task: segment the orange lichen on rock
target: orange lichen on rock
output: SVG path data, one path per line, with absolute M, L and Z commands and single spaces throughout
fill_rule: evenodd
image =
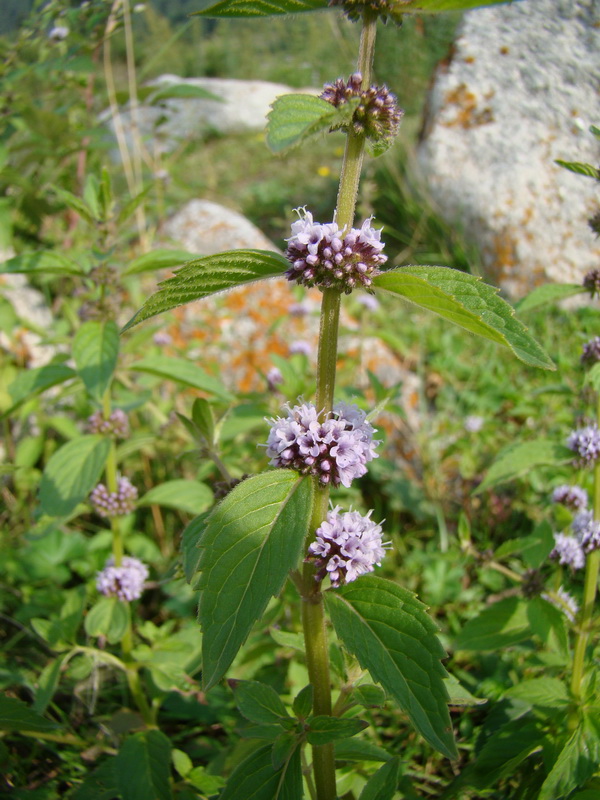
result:
M 460 127 L 467 129 L 490 123 L 494 121 L 493 111 L 489 106 L 479 109 L 476 95 L 462 82 L 458 87 L 446 93 L 445 98 L 445 102 L 446 106 L 457 106 L 457 113 L 453 119 L 444 119 L 443 124 L 447 127 Z

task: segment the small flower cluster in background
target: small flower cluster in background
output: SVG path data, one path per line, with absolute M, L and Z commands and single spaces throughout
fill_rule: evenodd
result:
M 280 417 L 270 420 L 271 428 L 267 442 L 267 452 L 272 466 L 294 469 L 301 473 L 318 476 L 321 483 L 349 487 L 354 479 L 366 474 L 366 463 L 377 457 L 375 448 L 379 442 L 372 440 L 375 430 L 367 420 L 365 413 L 356 406 L 342 403 L 336 404 L 332 413 L 321 421 L 313 403 L 292 406 L 286 405 L 287 417 Z
M 554 490 L 552 496 L 553 502 L 562 504 L 576 513 L 572 520 L 570 534 L 554 533 L 555 545 L 549 557 L 556 560 L 562 565 L 569 566 L 575 570 L 583 568 L 585 564 L 586 555 L 595 550 L 600 549 L 600 522 L 595 520 L 593 512 L 587 507 L 588 501 L 588 494 L 584 489 L 576 485 L 561 485 Z
M 102 482 L 96 486 L 90 495 L 90 501 L 96 513 L 103 517 L 108 518 L 127 515 L 135 510 L 138 494 L 137 490 L 126 477 L 121 477 L 118 482 L 117 492 L 110 492 Z
M 588 342 L 583 345 L 583 351 L 581 357 L 581 362 L 584 366 L 588 367 L 592 366 L 600 361 L 600 336 L 596 336 Z
M 120 409 L 116 409 L 110 413 L 109 418 L 105 418 L 102 412 L 98 411 L 91 415 L 88 419 L 87 425 L 89 433 L 94 434 L 100 434 L 112 436 L 116 438 L 123 439 L 128 438 L 130 432 L 129 421 L 125 412 Z
M 109 597 L 116 597 L 123 602 L 129 602 L 139 599 L 143 591 L 145 582 L 149 574 L 147 566 L 137 558 L 128 556 L 123 557 L 119 566 L 115 565 L 114 557 L 111 556 L 107 561 L 104 568 L 97 574 L 96 584 L 98 592 Z
M 287 241 L 288 245 L 285 255 L 292 265 L 286 272 L 287 279 L 308 287 L 317 286 L 325 288 L 335 288 L 348 294 L 356 287 L 368 289 L 372 284 L 373 277 L 379 274 L 379 267 L 387 261 L 387 257 L 382 253 L 384 245 L 381 241 L 381 230 L 374 229 L 371 225 L 372 219 L 365 220 L 360 229 L 341 230 L 335 222 L 323 224 L 314 221 L 311 213 L 302 208 L 296 210 L 300 217 L 291 227 L 292 235 Z
M 600 456 L 600 431 L 595 423 L 577 429 L 570 434 L 567 440 L 567 447 L 577 455 L 574 464 L 577 468 L 586 467 L 593 467 Z
M 333 587 L 354 581 L 358 576 L 374 571 L 374 565 L 380 565 L 388 544 L 382 541 L 382 527 L 370 519 L 371 510 L 364 516 L 355 511 L 342 512 L 341 507 L 337 506 L 328 512 L 327 517 L 316 531 L 316 539 L 309 547 L 309 556 L 307 560 L 313 561 L 317 569 L 316 580 L 321 580 L 328 574 Z

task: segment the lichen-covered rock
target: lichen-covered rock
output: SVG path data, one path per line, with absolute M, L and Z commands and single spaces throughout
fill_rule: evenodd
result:
M 580 282 L 587 270 L 600 265 L 600 244 L 586 222 L 599 208 L 598 183 L 567 171 L 554 162 L 558 159 L 599 164 L 600 144 L 589 131 L 590 124 L 599 124 L 598 88 L 600 77 L 600 3 L 596 0 L 529 0 L 466 13 L 451 62 L 439 71 L 431 96 L 419 160 L 442 216 L 457 223 L 481 249 L 486 277 L 516 299 L 543 282 Z

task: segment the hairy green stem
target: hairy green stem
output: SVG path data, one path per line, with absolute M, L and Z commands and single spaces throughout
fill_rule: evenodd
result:
M 308 673 L 313 690 L 313 714 L 318 715 L 332 715 L 332 704 L 327 631 L 323 598 L 311 564 L 305 564 L 302 577 L 302 613 Z M 326 414 L 332 410 L 335 385 L 341 292 L 326 288 L 323 292 L 318 352 L 316 407 L 318 412 Z M 364 152 L 365 137 L 350 130 L 347 139 L 340 180 L 335 219 L 340 228 L 350 228 L 353 223 Z M 336 800 L 336 787 L 334 749 L 332 744 L 312 747 L 314 781 L 317 800 Z M 363 87 L 369 86 L 374 52 L 376 18 L 365 13 L 361 37 L 358 67 L 363 76 Z M 310 527 L 310 538 L 327 515 L 330 488 L 320 484 L 319 479 L 315 478 L 314 503 Z
M 574 697 L 579 699 L 581 695 L 582 680 L 584 675 L 585 655 L 589 639 L 600 569 L 600 551 L 596 550 L 587 555 L 585 577 L 583 601 L 580 613 L 578 631 L 573 661 L 573 668 L 571 682 L 571 690 Z M 600 463 L 596 463 L 594 470 L 594 490 L 593 503 L 594 519 L 600 522 Z M 600 422 L 600 398 L 598 398 L 597 417 Z

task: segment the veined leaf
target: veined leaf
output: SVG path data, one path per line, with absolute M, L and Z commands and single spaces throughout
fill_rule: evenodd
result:
M 77 332 L 74 339 L 72 352 L 77 371 L 90 395 L 96 399 L 101 400 L 112 379 L 113 374 L 117 364 L 119 349 L 119 333 L 115 321 L 89 321 L 84 323 Z
M 484 704 L 488 702 L 486 698 L 479 698 L 474 696 L 464 687 L 463 687 L 455 676 L 449 675 L 444 682 L 449 695 L 449 704 L 453 706 L 474 706 Z
M 5 414 L 11 413 L 19 404 L 42 392 L 71 378 L 77 377 L 75 371 L 71 368 L 63 364 L 49 364 L 42 367 L 36 368 L 21 372 L 9 386 L 8 391 L 14 404 Z
M 124 276 L 162 269 L 179 267 L 194 258 L 193 254 L 183 250 L 155 249 L 133 260 L 123 271 Z
M 328 6 L 327 0 L 219 0 L 203 10 L 194 13 L 198 15 L 209 17 L 249 17 L 253 18 L 260 17 L 304 12 L 317 10 Z
M 171 744 L 168 738 L 159 730 L 147 730 L 129 736 L 119 751 L 114 762 L 115 776 L 122 800 L 171 800 L 172 794 L 170 782 Z
M 175 275 L 159 284 L 159 289 L 134 316 L 122 330 L 125 331 L 137 324 L 151 317 L 190 302 L 242 285 L 259 280 L 280 275 L 289 267 L 289 262 L 281 255 L 270 251 L 252 250 L 236 250 L 205 257 L 188 262 L 178 270 Z
M 596 180 L 600 180 L 600 170 L 587 163 L 575 162 L 569 162 L 561 160 L 556 160 L 555 163 L 574 173 L 592 178 Z
M 267 138 L 267 144 L 273 153 L 280 153 L 319 133 L 334 129 L 348 123 L 358 104 L 358 100 L 346 103 L 337 108 L 327 101 L 313 95 L 303 94 L 287 94 L 276 98 L 268 115 Z
M 84 435 L 64 445 L 52 455 L 45 468 L 40 484 L 39 497 L 42 510 L 50 516 L 63 517 L 72 513 L 78 504 L 85 499 L 98 481 L 107 459 L 110 447 L 110 440 L 106 437 L 98 435 Z
M 553 363 L 541 347 L 529 334 L 527 328 L 514 317 L 514 309 L 497 295 L 497 290 L 471 275 L 445 267 L 432 267 L 407 266 L 385 272 L 375 278 L 373 282 L 374 287 L 399 295 L 421 307 L 433 312 L 469 331 L 508 348 L 521 360 L 530 365 L 546 369 L 555 369 Z
M 114 597 L 101 597 L 90 609 L 85 620 L 85 631 L 90 636 L 105 636 L 109 643 L 116 643 L 124 636 L 130 621 L 130 614 L 129 605 Z
M 219 379 L 208 374 L 198 366 L 190 361 L 158 355 L 160 356 L 151 356 L 134 363 L 128 367 L 132 370 L 159 376 L 206 392 L 225 400 L 233 400 L 232 396 Z
M 282 719 L 291 719 L 280 697 L 272 687 L 257 681 L 246 681 L 230 680 L 229 684 L 233 691 L 236 704 L 241 714 L 250 721 L 256 723 L 279 724 Z
M 494 650 L 516 644 L 532 636 L 527 612 L 528 606 L 526 601 L 516 597 L 510 597 L 499 601 L 486 608 L 476 617 L 468 621 L 459 634 L 454 644 L 454 650 L 464 650 L 485 651 Z
M 26 731 L 49 731 L 57 729 L 56 723 L 46 719 L 32 709 L 26 704 L 18 699 L 0 695 L 0 730 Z
M 360 795 L 359 800 L 393 800 L 398 784 L 401 772 L 401 761 L 398 756 L 389 760 L 375 773 L 369 779 Z
M 511 444 L 501 451 L 489 469 L 485 478 L 477 488 L 475 494 L 480 493 L 498 485 L 515 479 L 526 474 L 534 467 L 542 465 L 557 465 L 567 463 L 573 458 L 573 453 L 565 446 L 550 440 L 538 439 L 526 442 Z
M 558 800 L 569 795 L 576 788 L 582 785 L 597 771 L 600 758 L 600 733 L 597 716 L 590 714 L 584 714 L 582 722 L 572 735 L 560 753 L 549 774 L 542 786 L 537 800 Z
M 196 583 L 199 579 L 198 567 L 200 559 L 200 551 L 198 544 L 206 526 L 207 513 L 200 515 L 191 521 L 185 529 L 182 535 L 182 540 L 181 547 L 183 567 L 186 579 L 193 589 L 197 588 Z
M 274 800 L 303 800 L 303 787 L 300 754 L 300 747 L 296 748 L 280 769 L 274 769 L 271 756 L 272 746 L 268 745 L 259 748 L 234 769 L 221 795 L 218 800 Z
M 410 592 L 386 580 L 373 576 L 363 576 L 359 581 L 326 593 L 326 602 L 337 634 L 345 646 L 396 701 L 407 714 L 419 733 L 434 747 L 450 758 L 457 757 L 447 705 L 449 700 L 444 682 L 447 674 L 440 660 L 446 656 L 436 634 L 436 626 L 426 613 L 425 606 Z
M 21 273 L 25 274 L 36 273 L 82 275 L 84 271 L 79 263 L 55 251 L 41 251 L 39 252 L 23 253 L 0 263 L 0 273 Z
M 581 284 L 560 284 L 548 283 L 534 289 L 526 296 L 516 303 L 515 308 L 518 313 L 554 303 L 566 298 L 582 293 L 586 291 Z
M 207 485 L 193 480 L 177 479 L 165 482 L 152 488 L 138 500 L 137 506 L 159 505 L 184 511 L 191 514 L 197 515 L 207 510 L 213 501 L 213 493 Z
M 310 744 L 319 746 L 354 736 L 364 730 L 369 724 L 365 721 L 354 718 L 341 718 L 323 715 L 318 715 L 307 720 L 307 740 Z
M 309 478 L 304 478 L 289 470 L 274 470 L 245 480 L 233 489 L 211 514 L 199 543 L 201 553 L 199 566 L 201 571 L 199 618 L 203 631 L 203 684 L 207 690 L 222 677 L 249 633 L 252 626 L 262 615 L 270 598 L 280 592 L 289 571 L 298 565 L 308 527 L 312 503 L 312 484 Z

